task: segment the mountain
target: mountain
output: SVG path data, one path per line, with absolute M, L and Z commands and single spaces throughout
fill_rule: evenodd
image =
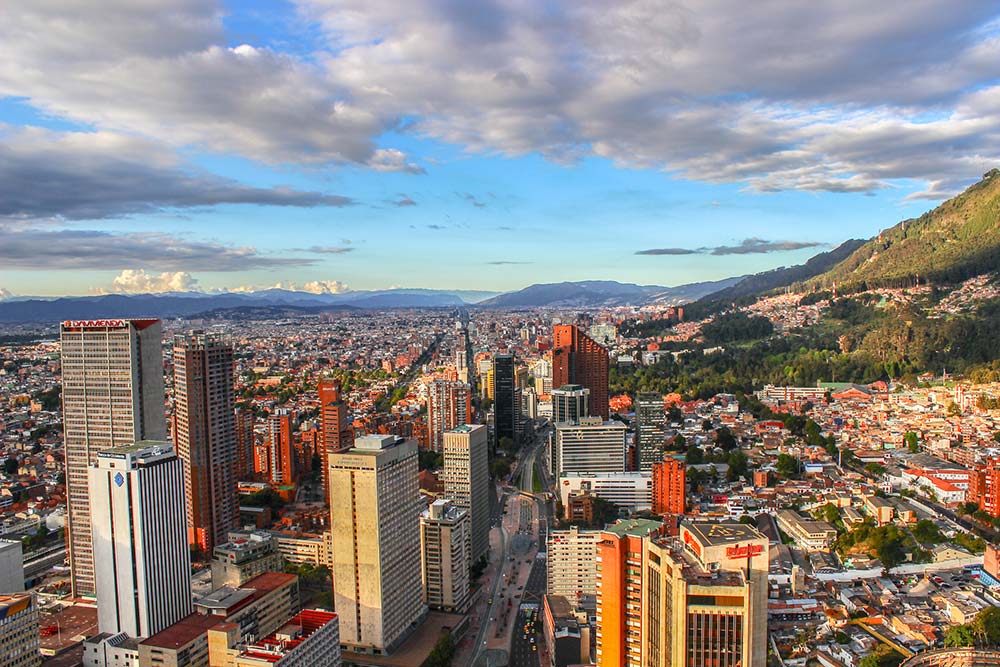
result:
M 741 278 L 732 278 L 720 281 L 688 284 L 675 287 L 621 283 L 614 281 L 580 281 L 531 285 L 518 291 L 499 295 L 481 302 L 477 305 L 490 308 L 533 307 L 599 307 L 625 305 L 637 305 L 651 303 L 681 303 L 697 299 L 707 294 L 731 285 Z
M 796 286 L 805 289 L 830 289 L 835 281 L 839 291 L 845 292 L 874 287 L 902 287 L 925 282 L 953 284 L 972 277 L 997 270 L 1000 260 L 1000 170 L 994 169 L 965 191 L 918 218 L 905 220 L 884 231 L 858 248 L 841 262 L 827 271 Z
M 346 307 L 375 309 L 402 308 L 452 307 L 471 304 L 497 294 L 492 292 L 457 290 L 398 289 L 375 291 L 354 291 L 335 294 L 318 294 L 277 289 L 245 293 L 204 293 L 194 292 L 161 294 L 111 295 L 49 299 L 6 300 L 0 303 L 0 323 L 27 322 L 56 322 L 68 319 L 121 318 L 130 317 L 188 317 L 214 311 L 247 307 L 275 307 L 292 306 L 306 309 L 310 312 L 319 312 L 325 309 Z
M 830 251 L 816 255 L 803 264 L 790 267 L 782 267 L 744 277 L 731 286 L 709 294 L 705 298 L 713 301 L 730 302 L 742 297 L 761 294 L 792 285 L 825 273 L 844 260 L 867 242 L 865 240 L 851 239 Z

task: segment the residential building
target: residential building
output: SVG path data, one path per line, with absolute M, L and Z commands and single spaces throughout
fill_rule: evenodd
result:
M 294 483 L 297 479 L 296 462 L 297 458 L 293 441 L 294 414 L 288 408 L 278 408 L 270 415 L 267 422 L 267 453 L 268 479 L 272 484 L 281 485 Z
M 553 423 L 577 424 L 581 418 L 590 416 L 590 389 L 579 385 L 570 384 L 554 389 L 551 394 L 552 406 L 552 419 Z
M 340 451 L 350 448 L 354 442 L 354 431 L 348 415 L 348 406 L 342 395 L 341 383 L 337 380 L 323 380 L 318 385 L 320 432 L 317 441 L 316 453 L 321 463 L 324 495 L 324 503 L 329 499 L 329 470 L 326 465 L 327 453 Z
M 88 484 L 88 470 L 95 461 L 98 452 L 144 440 L 166 440 L 164 380 L 160 321 L 156 319 L 65 320 L 60 327 L 60 351 L 67 500 L 67 547 L 70 564 L 72 595 L 77 596 L 95 596 L 94 564 Z
M 471 388 L 467 383 L 437 379 L 427 386 L 428 393 L 427 414 L 429 437 L 429 449 L 440 453 L 443 449 L 445 432 L 460 426 L 471 423 L 473 419 L 473 409 L 471 397 Z
M 336 610 L 340 619 L 341 644 L 356 652 L 381 654 L 393 651 L 426 612 L 421 593 L 418 470 L 416 441 L 390 436 L 370 436 L 357 439 L 353 448 L 341 453 L 327 453 L 330 472 L 330 528 L 334 535 L 332 568 Z
M 685 464 L 674 458 L 667 458 L 652 464 L 652 512 L 661 515 L 680 515 L 685 513 L 686 493 L 686 479 Z
M 665 437 L 665 413 L 663 395 L 653 392 L 639 392 L 636 397 L 635 404 L 635 442 L 638 455 L 638 470 L 643 471 L 651 471 L 654 464 L 660 462 L 663 458 L 663 445 Z
M 600 538 L 600 530 L 580 530 L 576 525 L 564 530 L 553 530 L 549 532 L 546 547 L 546 590 L 549 595 L 560 596 L 569 600 L 572 605 L 577 606 L 586 601 L 592 600 L 596 593 L 597 565 L 597 544 Z
M 213 590 L 225 586 L 239 587 L 247 581 L 267 572 L 279 572 L 283 566 L 283 560 L 276 546 L 276 542 L 269 533 L 260 531 L 232 532 L 228 535 L 228 541 L 215 547 L 211 563 L 212 585 Z
M 552 387 L 559 387 L 572 384 L 581 385 L 590 390 L 590 413 L 606 420 L 610 417 L 608 399 L 609 356 L 607 350 L 580 330 L 576 325 L 554 325 L 553 330 L 552 371 Z
M 198 614 L 212 617 L 219 621 L 235 623 L 239 626 L 241 635 L 265 636 L 279 629 L 285 621 L 300 610 L 300 595 L 298 577 L 292 574 L 273 572 L 268 572 L 246 582 L 240 587 L 223 586 L 196 600 L 194 607 Z
M 574 611 L 573 605 L 565 598 L 552 594 L 543 596 L 542 620 L 544 637 L 549 657 L 548 667 L 569 667 L 573 665 L 591 664 L 590 655 L 589 627 Z
M 99 630 L 112 635 L 123 633 L 132 638 L 149 637 L 187 616 L 192 610 L 190 579 L 190 551 L 187 539 L 183 464 L 168 442 L 144 441 L 129 445 L 98 453 L 96 462 L 89 473 Z
M 236 489 L 237 455 L 236 423 L 234 417 L 233 346 L 230 336 L 197 331 L 175 338 L 173 347 L 175 403 L 174 426 L 174 440 L 178 457 L 184 462 L 185 494 L 187 504 L 189 541 L 208 556 L 216 544 L 224 542 L 229 531 L 237 527 L 239 514 Z
M 473 564 L 489 555 L 490 513 L 490 494 L 495 492 L 490 481 L 487 429 L 485 425 L 462 425 L 443 434 L 443 453 L 444 465 L 441 476 L 446 496 L 450 498 L 456 506 L 466 509 L 469 513 L 470 531 L 470 559 Z
M 42 662 L 39 650 L 39 637 L 38 614 L 33 595 L 18 593 L 11 595 L 0 595 L 0 665 L 7 667 L 38 667 Z
M 234 407 L 234 425 L 236 440 L 236 468 L 235 473 L 238 481 L 250 479 L 254 476 L 254 466 L 253 462 L 255 438 L 254 429 L 254 415 L 251 409 Z
M 567 473 L 623 473 L 627 470 L 626 425 L 617 421 L 604 421 L 599 417 L 580 418 L 579 423 L 555 423 L 552 469 L 557 476 Z
M 421 572 L 423 587 L 423 601 L 429 608 L 452 613 L 464 613 L 469 603 L 470 585 L 470 523 L 468 511 L 451 504 L 447 499 L 437 499 L 423 513 L 420 518 Z
M 803 548 L 809 551 L 820 551 L 829 552 L 837 536 L 837 530 L 833 525 L 825 521 L 815 521 L 804 517 L 794 510 L 778 510 L 776 517 L 779 528 Z
M 221 624 L 209 630 L 207 634 L 210 664 L 231 667 L 341 667 L 341 651 L 338 619 L 336 613 L 315 609 L 302 611 L 287 621 L 281 629 L 261 639 L 252 639 L 245 643 L 236 624 Z

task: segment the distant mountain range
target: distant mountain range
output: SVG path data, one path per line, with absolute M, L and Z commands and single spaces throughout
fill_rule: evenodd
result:
M 539 284 L 535 284 L 518 291 L 502 294 L 480 302 L 478 307 L 507 308 L 564 307 L 602 307 L 628 305 L 643 305 L 651 303 L 679 304 L 698 299 L 711 293 L 735 284 L 741 277 L 711 282 L 694 283 L 673 287 L 650 285 L 640 285 L 610 281 L 585 281 Z

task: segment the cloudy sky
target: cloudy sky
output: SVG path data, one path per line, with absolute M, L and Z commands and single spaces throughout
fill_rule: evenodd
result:
M 551 0 L 312 0 L 244 2 L 201 0 L 8 0 L 0 26 L 0 295 L 231 289 L 280 284 L 318 291 L 406 286 L 507 290 L 540 281 L 603 279 L 671 285 L 793 265 L 850 237 L 863 237 L 929 209 L 1000 163 L 1000 9 L 995 1 L 911 0 L 907 3 L 695 0 Z

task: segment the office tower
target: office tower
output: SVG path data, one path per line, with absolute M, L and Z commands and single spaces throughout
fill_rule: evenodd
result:
M 576 325 L 555 325 L 553 329 L 552 374 L 552 386 L 557 387 L 570 384 L 582 385 L 590 390 L 590 409 L 593 415 L 601 416 L 605 420 L 609 418 L 608 390 L 609 372 L 609 358 L 607 350 L 579 330 Z
M 0 594 L 10 594 L 24 591 L 24 568 L 22 548 L 22 541 L 15 540 L 0 539 Z
M 174 339 L 175 428 L 174 439 L 178 456 L 184 463 L 185 489 L 188 511 L 188 540 L 208 556 L 216 544 L 225 542 L 227 533 L 239 524 L 239 509 L 236 489 L 237 439 L 234 417 L 233 345 L 229 335 L 192 332 Z
M 89 471 L 99 628 L 102 633 L 124 633 L 131 637 L 149 637 L 192 613 L 190 558 L 183 493 L 185 482 L 184 465 L 168 442 L 142 441 L 98 453 L 96 463 Z
M 259 531 L 246 532 L 238 531 L 228 534 L 228 541 L 215 547 L 211 564 L 212 590 L 225 586 L 239 587 L 249 580 L 267 572 L 279 572 L 283 566 L 283 559 L 277 548 L 277 543 L 270 533 Z
M 556 423 L 553 444 L 552 469 L 557 476 L 567 473 L 624 473 L 626 469 L 626 425 L 617 421 L 604 421 L 599 417 L 586 417 L 580 419 L 578 424 Z
M 327 454 L 330 471 L 330 528 L 335 537 L 332 550 L 332 568 L 336 610 L 340 619 L 341 644 L 361 653 L 388 653 L 395 649 L 425 613 L 422 597 L 419 524 L 421 508 L 418 485 L 417 443 L 391 436 L 369 436 L 358 438 L 350 451 Z
M 470 557 L 473 564 L 489 555 L 490 514 L 490 493 L 494 493 L 489 476 L 489 458 L 487 428 L 483 425 L 463 425 L 444 433 L 443 449 L 444 468 L 441 475 L 446 495 L 451 498 L 456 506 L 468 510 L 470 521 Z
M 318 385 L 320 428 L 316 451 L 322 466 L 324 502 L 329 499 L 329 469 L 326 464 L 327 453 L 344 450 L 354 445 L 354 430 L 348 416 L 348 407 L 342 396 L 342 388 L 339 380 L 323 380 Z
M 589 402 L 590 398 L 590 390 L 580 385 L 564 385 L 552 391 L 552 423 L 578 424 L 580 418 L 590 416 Z
M 514 355 L 510 353 L 497 353 L 493 357 L 494 419 L 496 444 L 499 445 L 504 438 L 509 438 L 511 442 L 515 442 L 519 412 L 515 387 L 515 362 Z
M 236 438 L 236 474 L 238 481 L 252 478 L 254 471 L 253 459 L 254 455 L 253 451 L 255 442 L 254 435 L 254 415 L 251 409 L 236 407 L 234 411 L 234 423 Z
M 563 596 L 576 606 L 588 600 L 592 601 L 596 593 L 597 563 L 597 546 L 601 531 L 595 530 L 579 530 L 577 526 L 572 526 L 568 529 L 549 531 L 546 550 L 546 563 L 547 591 L 549 595 Z
M 14 594 L 12 595 L 0 595 L 0 654 L 0 665 L 7 667 L 38 667 L 42 662 L 39 650 L 39 636 L 38 613 L 32 594 Z
M 444 435 L 446 431 L 472 422 L 473 412 L 470 386 L 463 382 L 456 382 L 437 379 L 428 385 L 428 413 L 427 417 L 429 434 L 429 449 L 438 452 L 442 451 Z
M 267 439 L 268 461 L 267 466 L 268 481 L 276 485 L 286 485 L 296 482 L 296 454 L 293 443 L 293 425 L 294 417 L 291 411 L 285 408 L 278 408 L 269 416 L 267 424 Z
M 682 522 L 679 537 L 647 538 L 641 560 L 644 573 L 641 628 L 643 665 L 650 667 L 670 667 L 674 665 L 714 665 L 718 667 L 765 667 L 767 654 L 768 538 L 751 526 L 739 523 Z
M 652 511 L 659 515 L 682 515 L 685 511 L 686 489 L 686 476 L 684 464 L 673 458 L 668 458 L 652 465 Z
M 448 500 L 438 498 L 420 517 L 421 569 L 423 588 L 423 601 L 429 608 L 452 613 L 464 613 L 468 605 L 470 589 L 469 581 L 471 560 L 469 551 L 470 539 L 469 511 L 451 504 Z
M 61 323 L 61 355 L 67 506 L 67 544 L 71 570 L 71 586 L 73 596 L 91 596 L 95 594 L 90 508 L 88 489 L 88 469 L 96 460 L 98 452 L 145 439 L 162 440 L 166 438 L 161 323 L 155 319 L 132 320 L 113 319 L 109 320 L 72 320 Z
M 663 456 L 663 443 L 665 436 L 665 414 L 663 397 L 659 393 L 651 392 L 641 392 L 637 395 L 635 405 L 636 443 L 640 471 L 650 471 L 653 464 L 662 460 Z
M 643 667 L 642 652 L 643 557 L 645 540 L 663 530 L 663 524 L 657 521 L 635 519 L 616 523 L 602 531 L 597 547 L 597 556 L 600 563 L 596 586 L 597 616 L 600 620 L 596 626 L 596 664 L 600 667 Z M 680 662 L 676 665 L 686 665 L 694 663 Z M 661 667 L 671 667 L 668 663 Z

